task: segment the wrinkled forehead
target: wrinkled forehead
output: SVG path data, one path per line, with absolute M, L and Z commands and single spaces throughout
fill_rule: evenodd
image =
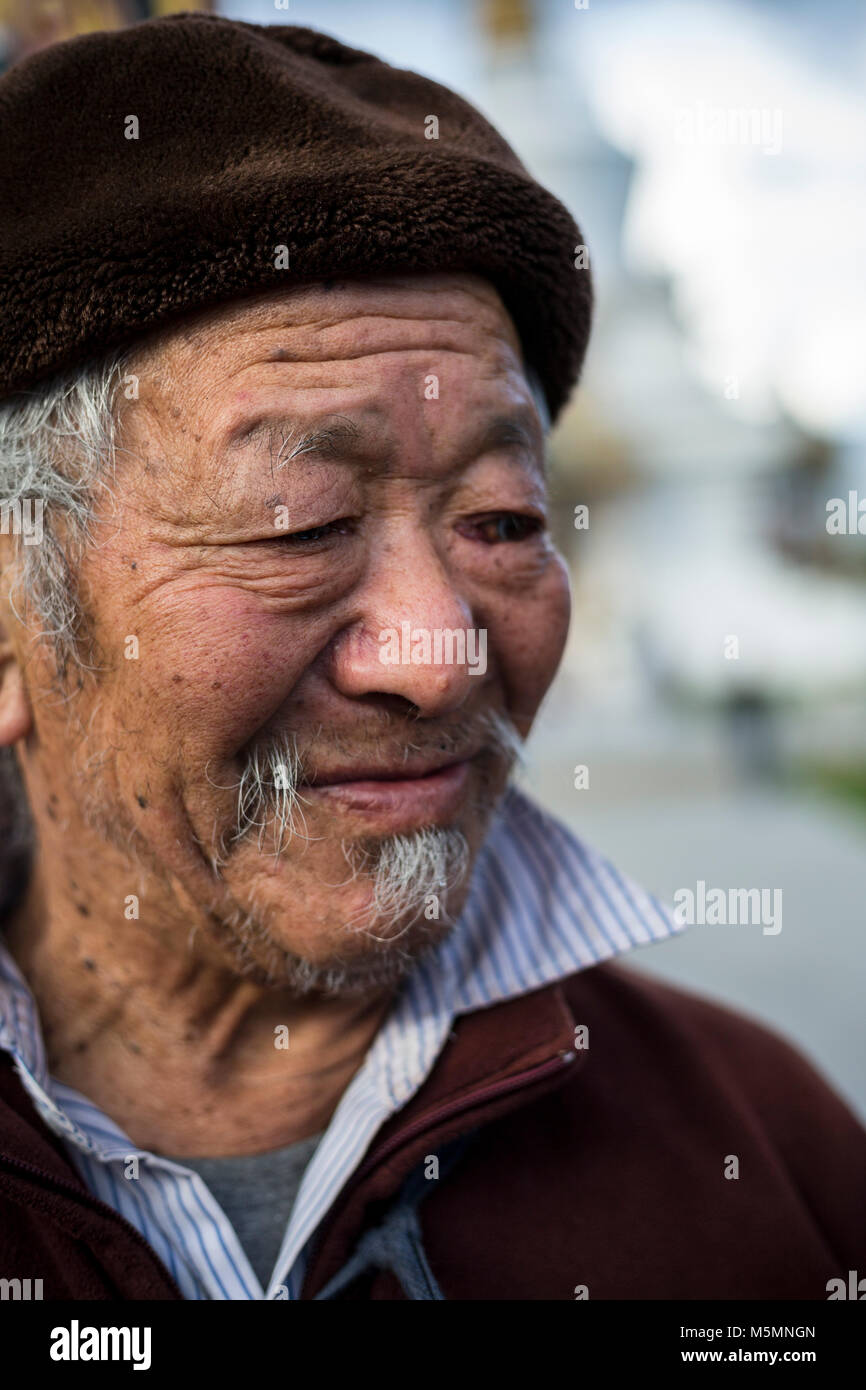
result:
M 335 281 L 298 286 L 221 306 L 164 330 L 143 347 L 136 368 L 141 374 L 139 418 L 158 429 L 163 439 L 187 435 L 218 454 L 275 430 L 347 419 L 339 447 L 352 442 L 348 435 L 366 415 L 379 445 L 388 431 L 399 436 L 424 419 L 446 438 L 460 431 L 463 418 L 512 408 L 516 416 L 522 409 L 525 435 L 546 428 L 543 392 L 524 361 L 518 333 L 494 286 L 479 276 L 438 273 Z
M 197 313 L 164 328 L 139 344 L 136 360 L 144 377 L 143 388 L 154 401 L 180 390 L 188 396 L 252 368 L 284 363 L 295 367 L 295 372 L 281 374 L 284 381 L 305 383 L 324 373 L 328 363 L 347 363 L 393 352 L 422 355 L 433 351 L 460 353 L 490 364 L 490 369 L 524 365 L 518 332 L 495 287 L 479 275 L 430 272 L 334 280 L 297 285 L 230 302 Z

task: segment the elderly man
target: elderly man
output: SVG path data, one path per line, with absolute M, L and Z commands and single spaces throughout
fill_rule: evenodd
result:
M 733 1013 L 625 971 L 609 958 L 677 930 L 665 911 L 509 784 L 509 774 L 563 653 L 569 610 L 568 577 L 546 529 L 544 435 L 576 380 L 588 332 L 590 292 L 578 228 L 474 109 L 444 89 L 310 31 L 187 15 L 61 44 L 19 64 L 1 81 L 0 492 L 6 508 L 0 618 L 0 729 L 6 794 L 0 976 L 0 1275 L 41 1280 L 44 1299 L 322 1299 L 827 1298 L 828 1283 L 864 1261 L 866 1137 L 843 1103 L 789 1045 Z

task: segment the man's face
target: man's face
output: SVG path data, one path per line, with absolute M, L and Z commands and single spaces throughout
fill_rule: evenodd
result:
M 140 397 L 125 403 L 116 481 L 80 574 L 101 667 L 74 698 L 76 728 L 88 731 L 72 753 L 62 704 L 40 700 L 35 714 L 43 754 L 86 772 L 85 816 L 114 844 L 132 849 L 185 921 L 196 923 L 205 952 L 263 983 L 356 987 L 392 977 L 459 912 L 469 886 L 460 859 L 477 855 L 511 764 L 500 731 L 510 725 L 524 738 L 561 657 L 570 609 L 566 571 L 546 532 L 542 429 L 523 371 L 516 332 L 493 287 L 473 276 L 445 275 L 338 283 L 257 298 L 204 314 L 153 341 L 134 364 Z M 445 630 L 468 637 L 467 661 L 459 662 Z

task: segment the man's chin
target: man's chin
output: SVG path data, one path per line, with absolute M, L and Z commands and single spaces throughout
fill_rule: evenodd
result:
M 296 856 L 289 850 L 275 858 L 264 858 L 252 842 L 238 848 L 222 876 L 234 907 L 212 914 L 213 942 L 246 977 L 266 985 L 345 992 L 380 987 L 403 979 L 419 956 L 441 939 L 463 906 L 476 849 L 457 828 L 429 827 L 410 834 L 350 839 L 328 846 L 310 841 Z
M 403 921 L 371 918 L 363 931 L 351 926 L 312 929 L 303 944 L 298 938 L 298 922 L 267 925 L 255 912 L 211 924 L 211 941 L 233 972 L 256 986 L 270 990 L 286 990 L 296 996 L 319 994 L 334 997 L 355 997 L 382 992 L 400 985 L 421 958 L 443 941 L 453 925 L 454 917 L 447 911 L 436 917 Z M 291 945 L 285 940 L 287 931 L 293 936 Z

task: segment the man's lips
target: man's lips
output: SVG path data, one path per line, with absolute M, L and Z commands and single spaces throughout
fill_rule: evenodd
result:
M 422 768 L 362 769 L 356 767 L 334 770 L 318 775 L 304 786 L 304 794 L 375 819 L 382 829 L 451 822 L 459 809 L 471 774 L 472 758 L 465 758 Z
M 315 788 L 349 784 L 416 781 L 428 778 L 468 760 L 470 754 L 463 757 L 416 764 L 410 767 L 405 762 L 388 768 L 354 763 L 345 767 L 317 773 L 304 785 Z

